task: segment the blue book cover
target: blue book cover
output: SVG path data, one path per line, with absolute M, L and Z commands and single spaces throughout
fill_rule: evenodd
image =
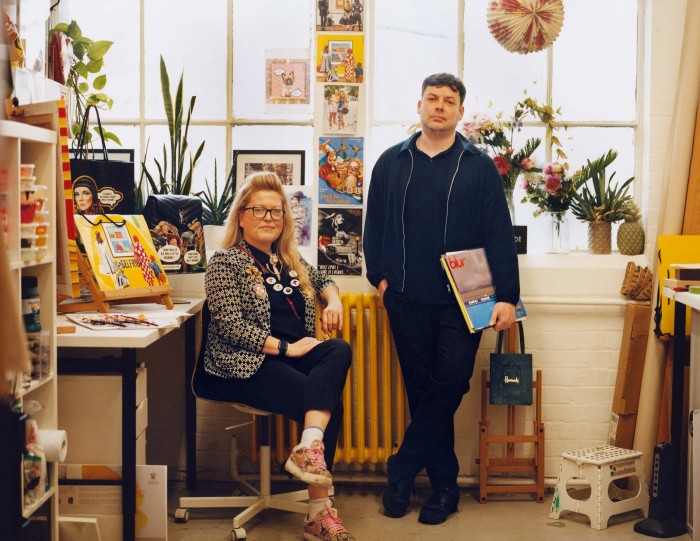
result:
M 488 328 L 491 314 L 496 303 L 496 297 L 492 277 L 484 248 L 450 252 L 442 256 L 441 262 L 446 273 L 452 290 L 457 298 L 470 331 L 475 332 Z M 527 315 L 522 300 L 518 300 L 515 311 L 516 320 L 523 320 Z

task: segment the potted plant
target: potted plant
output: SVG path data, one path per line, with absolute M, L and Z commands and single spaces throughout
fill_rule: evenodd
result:
M 158 174 L 157 181 L 146 165 L 146 152 L 142 164 L 143 173 L 148 181 L 150 193 L 159 194 L 170 193 L 180 195 L 190 195 L 194 169 L 201 157 L 206 142 L 202 142 L 192 155 L 189 149 L 188 140 L 188 133 L 192 113 L 196 100 L 196 96 L 191 97 L 187 115 L 183 127 L 183 85 L 184 73 L 181 75 L 174 99 L 171 93 L 169 76 L 162 54 L 160 60 L 160 71 L 162 95 L 170 136 L 170 154 L 164 143 L 162 162 L 154 158 Z
M 89 105 L 94 105 L 102 109 L 111 109 L 114 100 L 102 91 L 107 84 L 107 74 L 100 73 L 104 66 L 104 57 L 114 42 L 102 40 L 95 41 L 83 35 L 80 27 L 76 21 L 72 20 L 70 24 L 60 23 L 50 30 L 50 34 L 61 33 L 67 36 L 69 42 L 72 47 L 72 55 L 73 61 L 68 71 L 67 80 L 58 82 L 63 82 L 74 91 L 75 99 L 71 132 L 74 138 L 74 142 L 80 140 L 85 111 Z M 111 140 L 121 146 L 121 141 L 114 133 L 104 130 L 102 136 L 107 140 Z M 92 134 L 87 130 L 83 136 L 85 145 L 89 145 L 92 139 Z M 99 136 L 99 130 L 96 126 L 93 131 Z
M 614 172 L 607 180 L 606 175 L 606 169 L 616 158 L 618 153 L 612 149 L 593 161 L 587 160 L 587 164 L 574 174 L 574 180 L 575 190 L 571 207 L 573 215 L 580 220 L 589 224 L 589 250 L 596 254 L 607 254 L 611 252 L 611 224 L 623 219 L 626 204 L 632 197 L 627 193 L 634 177 L 628 179 L 620 185 L 613 184 Z

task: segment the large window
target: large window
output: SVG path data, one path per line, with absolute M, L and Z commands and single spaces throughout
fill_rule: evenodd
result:
M 416 109 L 422 79 L 431 72 L 448 71 L 462 76 L 467 87 L 466 114 L 483 111 L 508 114 L 524 93 L 561 109 L 561 120 L 568 128 L 559 132 L 572 171 L 611 148 L 620 153 L 612 168 L 620 181 L 637 174 L 639 131 L 638 39 L 638 0 L 566 0 L 563 30 L 550 50 L 527 55 L 506 52 L 489 33 L 486 21 L 487 0 L 436 0 L 408 3 L 404 0 L 365 0 L 366 91 L 365 156 L 368 172 L 381 151 L 406 137 L 409 128 L 418 121 Z M 101 3 L 97 10 L 92 0 L 63 0 L 71 7 L 68 16 L 77 20 L 88 37 L 115 41 L 104 66 L 109 79 L 105 92 L 114 98 L 114 107 L 102 118 L 139 157 L 148 143 L 148 163 L 161 154 L 167 139 L 160 84 L 159 61 L 162 54 L 169 72 L 173 92 L 182 73 L 186 98 L 197 95 L 190 135 L 191 148 L 206 140 L 204 153 L 195 173 L 194 190 L 203 188 L 205 179 L 213 179 L 215 160 L 221 177 L 230 163 L 232 149 L 299 149 L 307 151 L 306 184 L 314 184 L 318 133 L 313 132 L 320 99 L 312 94 L 309 110 L 283 113 L 265 108 L 265 51 L 280 48 L 307 51 L 313 67 L 316 0 L 251 0 L 204 1 L 205 7 L 174 0 L 125 0 Z M 519 203 L 523 193 L 516 192 L 516 222 L 529 227 L 529 253 L 544 252 L 545 222 L 532 216 L 533 206 Z M 572 247 L 586 250 L 586 225 L 572 222 Z M 546 140 L 534 156 L 542 163 L 552 157 Z M 528 134 L 545 134 L 535 122 L 525 128 Z

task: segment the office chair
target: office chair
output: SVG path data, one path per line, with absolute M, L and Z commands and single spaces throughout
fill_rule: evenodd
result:
M 179 506 L 175 513 L 175 521 L 186 523 L 189 519 L 189 509 L 198 508 L 246 508 L 241 512 L 232 519 L 232 541 L 246 540 L 246 532 L 242 525 L 265 509 L 275 509 L 306 514 L 309 512 L 308 496 L 307 490 L 303 490 L 271 495 L 271 465 L 268 423 L 263 423 L 260 435 L 260 473 L 259 490 L 242 479 L 235 478 L 247 496 L 205 497 L 180 497 Z M 201 347 L 192 378 L 192 391 L 198 399 L 221 402 L 207 397 L 205 388 L 197 384 L 204 372 L 204 355 L 206 347 L 210 315 L 206 300 L 202 312 L 202 336 Z M 256 416 L 268 416 L 272 413 L 256 409 L 241 403 L 229 403 L 240 411 L 251 415 L 253 423 Z

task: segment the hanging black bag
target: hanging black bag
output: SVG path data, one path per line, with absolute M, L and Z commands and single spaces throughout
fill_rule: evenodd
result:
M 496 405 L 531 405 L 533 400 L 532 385 L 533 378 L 532 355 L 525 353 L 524 334 L 522 322 L 518 322 L 520 342 L 520 353 L 502 353 L 503 331 L 498 332 L 498 339 L 497 352 L 490 355 L 490 403 Z
M 135 186 L 134 167 L 133 161 L 109 160 L 98 109 L 93 105 L 89 105 L 85 111 L 81 132 L 73 157 L 70 161 L 74 208 L 74 214 L 101 214 L 105 213 L 127 215 L 134 214 L 135 208 L 135 199 L 134 190 Z M 96 112 L 102 147 L 102 158 L 88 157 L 88 151 L 85 139 L 88 127 L 88 120 L 91 110 Z

